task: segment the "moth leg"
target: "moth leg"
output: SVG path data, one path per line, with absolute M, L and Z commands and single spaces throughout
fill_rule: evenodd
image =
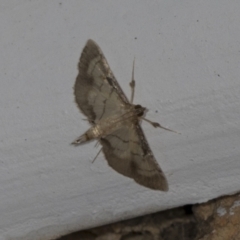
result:
M 102 148 L 101 148 L 93 160 L 92 163 L 94 163 L 94 161 L 95 161 L 102 150 Z
M 163 129 L 169 131 L 179 134 L 181 134 L 175 131 L 164 127 L 158 123 L 157 122 L 153 122 L 145 118 L 140 118 L 147 122 L 151 124 L 153 127 L 157 128 L 158 127 Z
M 135 59 L 134 57 L 133 64 L 132 75 L 132 79 L 129 85 L 130 85 L 131 89 L 131 98 L 130 102 L 132 105 L 134 97 L 135 86 L 134 73 Z
M 100 141 L 98 140 L 95 145 L 95 147 L 98 147 L 100 143 Z

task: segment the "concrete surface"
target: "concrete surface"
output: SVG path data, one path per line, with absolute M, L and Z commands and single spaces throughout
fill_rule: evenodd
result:
M 2 0 L 0 6 L 0 82 L 0 116 L 0 239 L 28 240 L 49 239 L 71 232 L 186 204 L 203 202 L 225 194 L 231 194 L 240 190 L 240 78 L 240 28 L 239 1 L 212 0 L 208 1 L 118 1 L 34 1 L 19 0 L 12 1 Z M 149 109 L 148 118 L 181 133 L 180 135 L 153 128 L 148 123 L 143 123 L 143 128 L 155 156 L 168 178 L 170 191 L 166 193 L 153 191 L 140 186 L 130 179 L 124 177 L 109 168 L 102 155 L 92 164 L 92 160 L 98 151 L 92 143 L 75 148 L 69 144 L 88 128 L 88 124 L 75 105 L 72 88 L 77 74 L 77 63 L 82 49 L 89 38 L 95 40 L 102 49 L 115 75 L 126 94 L 130 96 L 129 83 L 131 76 L 133 58 L 136 57 L 135 69 L 136 87 L 135 103 L 141 104 Z

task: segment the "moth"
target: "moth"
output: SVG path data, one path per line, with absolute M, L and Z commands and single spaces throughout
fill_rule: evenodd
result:
M 104 154 L 107 161 L 110 166 L 119 173 L 135 180 L 138 184 L 155 190 L 168 191 L 168 182 L 163 172 L 155 159 L 153 154 L 144 135 L 143 131 L 140 125 L 141 120 L 146 120 L 155 127 L 159 127 L 171 131 L 173 131 L 160 125 L 159 123 L 153 122 L 144 118 L 146 109 L 140 105 L 134 105 L 133 102 L 135 85 L 134 74 L 134 65 L 133 63 L 132 78 L 130 84 L 131 90 L 131 97 L 130 102 L 122 90 L 112 72 L 99 46 L 93 40 L 89 39 L 86 44 L 82 52 L 78 66 L 79 72 L 74 87 L 75 100 L 82 113 L 87 117 L 91 127 L 82 135 L 73 142 L 74 145 L 79 145 L 95 139 L 99 141 L 102 146 L 101 150 Z

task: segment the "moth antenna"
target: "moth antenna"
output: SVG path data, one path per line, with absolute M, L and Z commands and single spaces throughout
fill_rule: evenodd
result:
M 178 132 L 165 127 L 164 127 L 158 123 L 157 122 L 153 122 L 145 118 L 140 118 L 147 122 L 151 124 L 153 127 L 157 128 L 158 127 L 168 131 L 173 132 L 178 134 L 182 134 Z
M 134 56 L 133 64 L 132 75 L 132 79 L 130 83 L 131 91 L 131 98 L 130 102 L 132 105 L 133 102 L 135 89 L 135 85 L 134 74 L 135 61 L 135 57 Z

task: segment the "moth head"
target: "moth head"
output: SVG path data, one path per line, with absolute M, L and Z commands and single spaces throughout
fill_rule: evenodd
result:
M 138 117 L 142 117 L 144 114 L 146 110 L 146 108 L 145 108 L 138 104 L 139 105 L 135 105 L 134 107 L 136 114 Z

